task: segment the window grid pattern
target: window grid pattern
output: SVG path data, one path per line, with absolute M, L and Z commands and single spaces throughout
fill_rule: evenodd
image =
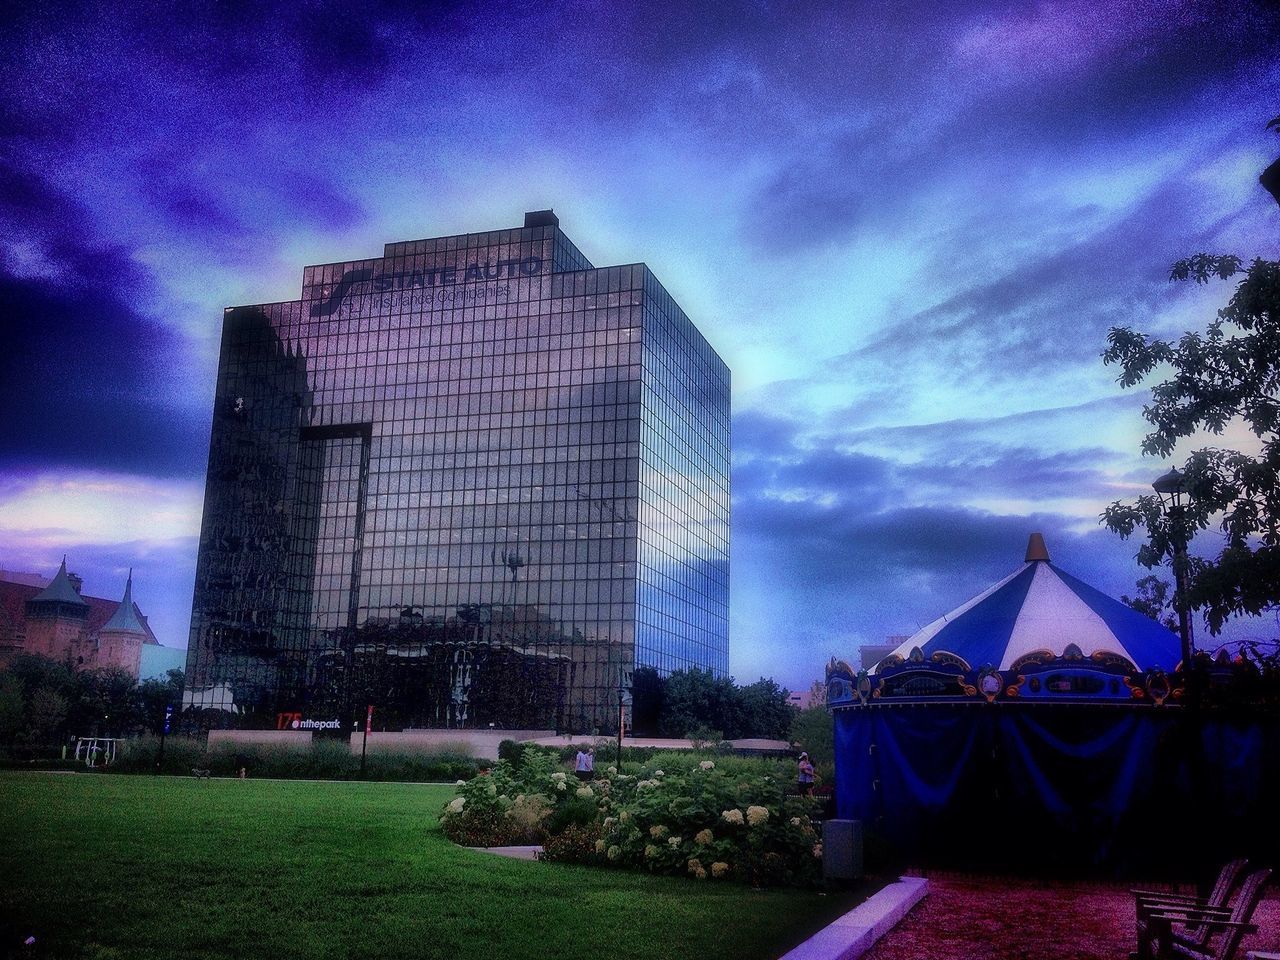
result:
M 306 267 L 302 300 L 231 309 L 225 316 L 188 665 L 188 686 L 207 709 L 206 724 L 268 725 L 284 710 L 350 718 L 375 701 L 385 722 L 401 727 L 488 725 L 586 731 L 616 727 L 620 676 L 639 663 L 727 670 L 728 370 L 642 264 L 595 269 L 555 226 L 387 244 L 383 258 Z

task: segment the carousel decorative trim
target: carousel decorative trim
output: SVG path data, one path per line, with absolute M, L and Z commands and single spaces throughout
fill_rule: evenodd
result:
M 989 662 L 976 669 L 948 650 L 927 655 L 917 646 L 906 659 L 895 654 L 880 661 L 873 671 L 853 671 L 846 662 L 832 659 L 827 672 L 828 707 L 873 707 L 912 703 L 1016 702 L 1027 703 L 1112 703 L 1151 707 L 1182 702 L 1184 691 L 1181 674 L 1166 674 L 1163 670 L 1139 671 L 1129 659 L 1113 651 L 1101 650 L 1086 656 L 1076 644 L 1068 644 L 1060 657 L 1047 650 L 1037 650 L 1019 657 L 1010 669 L 1002 671 Z M 1220 656 L 1212 664 L 1212 669 L 1224 674 L 1241 668 L 1239 663 Z

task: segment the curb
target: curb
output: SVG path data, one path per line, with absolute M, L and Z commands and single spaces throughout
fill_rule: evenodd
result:
M 465 849 L 521 860 L 537 860 L 544 849 L 541 845 L 515 845 L 511 846 L 487 847 L 466 847 Z
M 880 890 L 867 900 L 820 931 L 784 955 L 780 960 L 857 960 L 898 923 L 928 893 L 928 882 L 926 878 L 904 876 Z

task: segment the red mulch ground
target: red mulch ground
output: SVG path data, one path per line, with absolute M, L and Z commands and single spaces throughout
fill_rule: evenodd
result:
M 929 895 L 864 957 L 868 960 L 1102 960 L 1125 960 L 1134 946 L 1134 905 L 1127 886 L 1117 885 L 1034 882 L 1007 878 L 950 877 L 929 875 Z M 1253 922 L 1261 926 L 1259 933 L 1247 938 L 1235 956 L 1244 960 L 1247 950 L 1280 950 L 1280 898 L 1274 893 L 1257 908 Z

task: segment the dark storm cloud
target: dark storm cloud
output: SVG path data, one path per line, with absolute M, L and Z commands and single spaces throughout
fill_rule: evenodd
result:
M 984 79 L 1003 76 L 1014 81 L 992 91 L 956 118 L 952 133 L 1005 151 L 1020 141 L 1064 147 L 1103 140 L 1112 135 L 1158 130 L 1169 122 L 1181 127 L 1197 110 L 1209 115 L 1226 113 L 1229 82 L 1261 82 L 1280 54 L 1280 7 L 1255 0 L 1209 0 L 1157 3 L 1137 0 L 1127 3 L 1089 4 L 1009 13 L 1010 21 L 1043 16 L 1041 46 L 992 51 Z M 1073 35 L 1061 28 L 1062 23 L 1086 22 L 1091 13 L 1094 25 Z M 980 73 L 981 66 L 960 56 L 959 62 Z M 1062 43 L 1054 45 L 1051 33 L 1059 29 Z M 1062 49 L 1077 43 L 1081 50 Z
M 359 225 L 366 217 L 359 203 L 317 175 L 282 163 L 265 167 L 251 183 L 237 182 L 235 169 L 210 172 L 189 154 L 166 148 L 137 165 L 141 193 L 157 206 L 165 222 L 189 237 L 195 234 L 225 257 L 233 251 L 243 259 L 266 255 L 283 228 L 308 227 L 323 231 L 338 231 Z
M 0 358 L 0 463 L 9 468 L 43 465 L 83 466 L 169 475 L 197 471 L 203 460 L 207 427 L 205 418 L 171 406 L 164 398 L 175 393 L 166 381 L 187 365 L 190 347 L 183 337 L 139 313 L 131 304 L 146 293 L 144 275 L 122 250 L 92 239 L 83 211 L 40 178 L 0 167 L 0 222 L 10 237 L 22 243 L 17 256 L 11 247 L 0 270 L 0 324 L 4 345 Z
M 0 318 L 3 322 L 5 347 L 0 356 L 0 465 L 6 467 L 69 466 L 163 475 L 190 475 L 202 469 L 207 441 L 207 419 L 165 403 L 165 359 L 177 361 L 187 347 L 172 330 L 150 322 L 131 310 L 109 285 L 71 287 L 45 280 L 19 278 L 0 272 Z
M 895 55 L 875 71 L 857 63 L 817 84 L 812 81 L 823 72 L 822 59 L 803 72 L 811 105 L 830 104 L 834 111 L 810 129 L 791 132 L 798 149 L 759 189 L 742 229 L 763 249 L 796 250 L 846 239 L 864 222 L 868 232 L 884 222 L 886 213 L 922 191 L 948 192 L 948 186 L 972 180 L 976 169 L 1000 170 L 1014 160 L 1027 162 L 1050 179 L 1081 154 L 1120 140 L 1149 137 L 1153 155 L 1200 113 L 1207 118 L 1232 109 L 1233 84 L 1265 84 L 1280 55 L 1280 8 L 1246 0 L 1235 2 L 1097 4 L 1028 8 L 975 4 L 939 10 L 929 23 L 893 16 L 876 25 L 884 41 L 875 48 Z M 982 33 L 989 27 L 992 49 L 957 50 L 958 38 Z M 853 20 L 831 23 L 832 36 L 844 36 Z M 770 55 L 759 51 L 756 58 L 769 69 Z M 1062 29 L 1092 21 L 1089 31 Z
M 100 284 L 113 286 L 122 296 L 132 292 L 143 281 L 142 274 L 121 249 L 96 239 L 92 226 L 80 205 L 53 188 L 45 177 L 22 169 L 5 161 L 0 161 L 0 222 L 10 243 L 22 244 L 32 258 L 43 262 L 43 271 L 55 273 L 62 284 Z
M 801 424 L 765 414 L 747 413 L 734 420 L 737 454 L 733 478 L 735 499 L 748 512 L 754 499 L 803 500 L 853 507 L 864 513 L 878 511 L 888 504 L 946 496 L 959 500 L 1042 501 L 1052 499 L 1094 499 L 1101 505 L 1115 498 L 1113 481 L 1107 474 L 1120 471 L 1130 462 L 1108 448 L 1087 445 L 1048 453 L 1018 439 L 1052 432 L 1057 424 L 1093 410 L 1094 415 L 1140 407 L 1141 397 L 1127 396 L 1062 409 L 1037 411 L 986 420 L 967 419 L 898 427 L 847 428 L 843 412 L 824 421 Z M 858 447 L 895 452 L 879 455 L 865 452 Z
M 734 470 L 735 497 L 746 503 L 756 499 L 804 499 L 854 506 L 863 511 L 880 509 L 883 505 L 948 495 L 961 502 L 977 498 L 1028 501 L 1056 499 L 1097 499 L 1101 506 L 1113 488 L 1100 471 L 1120 458 L 1105 448 L 1080 449 L 1046 455 L 1026 446 L 964 443 L 962 452 L 909 464 L 871 455 L 816 449 L 809 454 L 771 463 L 756 460 Z

